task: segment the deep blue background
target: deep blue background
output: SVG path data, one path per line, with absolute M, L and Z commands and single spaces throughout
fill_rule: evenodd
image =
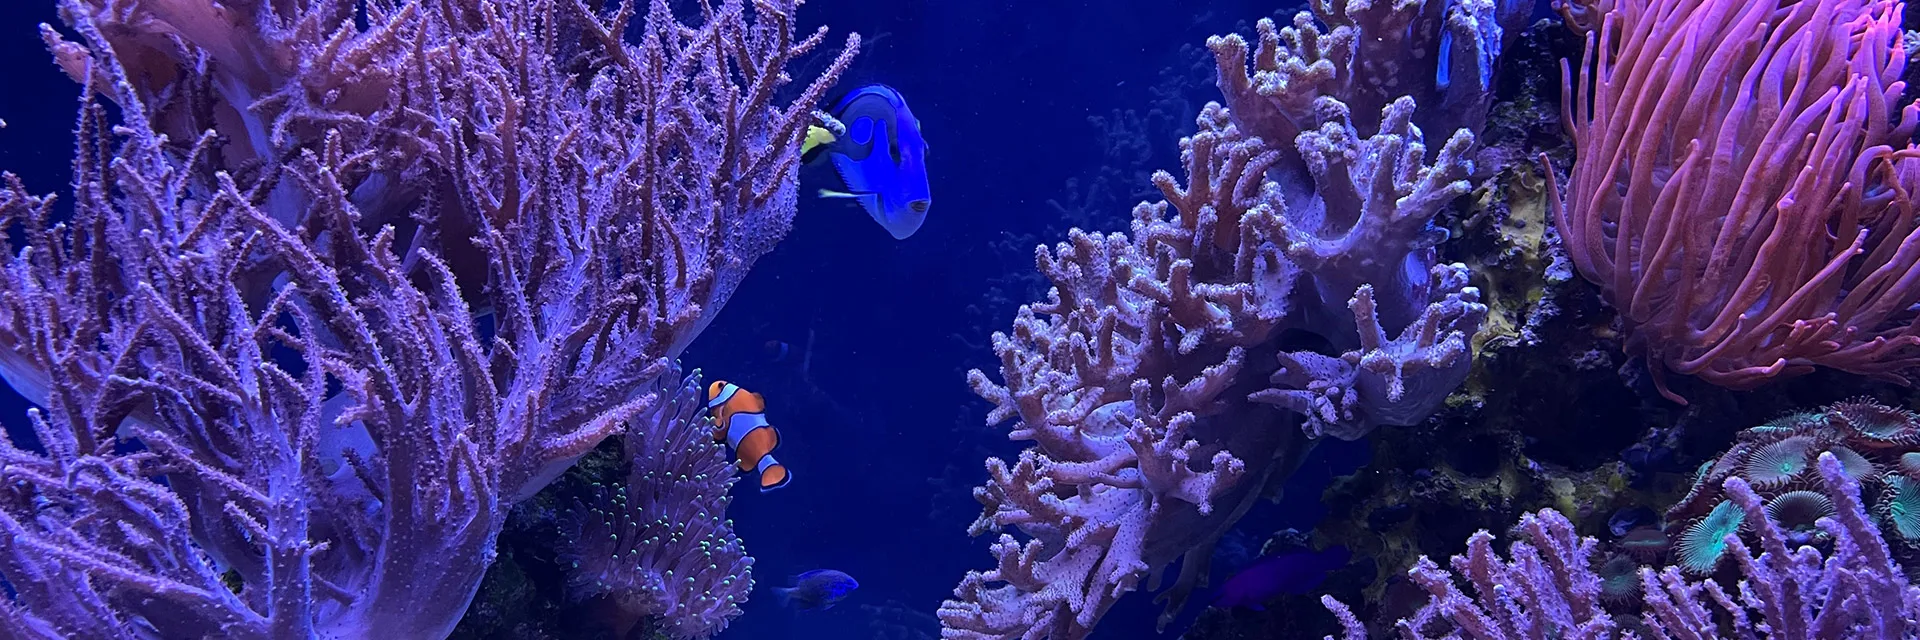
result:
M 849 29 L 865 35 L 868 45 L 842 86 L 884 81 L 904 93 L 925 129 L 935 202 L 926 225 L 908 241 L 894 241 L 854 206 L 806 198 L 791 236 L 761 262 L 719 318 L 686 354 L 686 363 L 765 394 L 785 438 L 780 457 L 796 474 L 790 488 L 763 495 L 742 483 L 731 514 L 756 561 L 755 578 L 762 586 L 724 638 L 772 639 L 937 638 L 934 610 L 966 570 L 988 567 L 987 538 L 967 538 L 964 528 L 980 511 L 968 492 L 984 480 L 983 458 L 1017 452 L 1002 426 L 983 425 L 986 405 L 965 387 L 967 368 L 998 370 L 985 336 L 1007 325 L 1016 305 L 1039 294 L 1031 275 L 1033 244 L 1061 240 L 1068 225 L 1123 231 L 1148 169 L 1177 169 L 1174 141 L 1212 92 L 1211 60 L 1201 45 L 1209 34 L 1251 31 L 1252 20 L 1298 11 L 1296 3 L 1125 0 L 1104 2 L 811 0 L 802 10 L 803 27 L 830 24 L 839 43 Z M 41 0 L 21 0 L 0 8 L 0 134 L 0 167 L 18 173 L 36 192 L 66 190 L 76 87 L 53 67 L 35 30 L 54 15 Z M 1216 584 L 1277 528 L 1311 526 L 1329 464 L 1316 455 L 1279 505 L 1262 505 L 1223 544 L 1215 564 Z M 859 578 L 863 587 L 835 610 L 800 615 L 778 608 L 766 588 L 815 567 L 841 569 Z M 1149 638 L 1158 608 L 1142 593 L 1124 599 L 1102 625 L 1096 638 Z M 0 386 L 0 418 L 17 425 L 24 411 L 19 398 Z M 1145 124 L 1110 129 L 1128 108 Z M 829 50 L 801 70 L 824 67 Z

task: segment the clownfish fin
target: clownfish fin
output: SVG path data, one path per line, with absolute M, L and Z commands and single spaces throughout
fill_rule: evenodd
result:
M 785 487 L 792 479 L 791 473 L 771 455 L 765 455 L 760 458 L 757 466 L 761 491 L 768 492 Z

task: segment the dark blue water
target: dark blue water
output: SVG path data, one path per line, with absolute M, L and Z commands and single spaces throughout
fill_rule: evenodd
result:
M 794 616 L 758 595 L 722 637 L 759 639 L 930 638 L 939 634 L 932 612 L 966 570 L 990 568 L 989 537 L 969 538 L 964 530 L 980 511 L 969 492 L 984 481 L 983 458 L 1014 455 L 1021 448 L 1005 439 L 1005 425 L 984 426 L 986 404 L 969 391 L 963 375 L 969 367 L 999 373 L 986 336 L 1008 327 L 1017 305 L 1044 295 L 1033 272 L 1033 245 L 1061 241 L 1071 225 L 1102 231 L 1124 231 L 1151 169 L 1178 170 L 1177 141 L 1200 106 L 1215 95 L 1212 58 L 1201 45 L 1207 36 L 1236 30 L 1250 35 L 1253 20 L 1300 9 L 1256 2 L 890 2 L 818 0 L 803 7 L 808 20 L 860 32 L 870 43 L 842 85 L 885 82 L 906 95 L 927 136 L 935 203 L 925 227 L 907 241 L 894 241 L 858 208 L 841 202 L 804 199 L 793 233 L 757 267 L 720 317 L 686 355 L 687 362 L 761 392 L 784 436 L 781 459 L 796 472 L 795 484 L 772 495 L 740 490 L 732 511 L 740 535 L 756 558 L 755 581 L 780 585 L 787 575 L 819 567 L 839 568 L 861 579 L 853 599 L 829 611 Z M 1257 510 L 1240 525 L 1258 540 L 1280 528 L 1311 526 L 1328 466 L 1316 458 L 1300 476 L 1294 500 Z M 1099 626 L 1095 638 L 1150 638 L 1160 607 L 1138 592 L 1121 601 Z M 788 344 L 788 357 L 776 363 L 765 354 L 770 340 Z M 924 635 L 882 636 L 896 626 Z M 1106 126 L 1130 121 L 1117 136 Z M 1104 175 L 1108 189 L 1088 191 Z

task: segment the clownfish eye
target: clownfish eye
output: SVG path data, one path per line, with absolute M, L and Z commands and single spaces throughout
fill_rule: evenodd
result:
M 924 199 L 919 200 L 915 200 L 909 203 L 909 208 L 915 213 L 924 215 L 930 207 L 930 200 Z

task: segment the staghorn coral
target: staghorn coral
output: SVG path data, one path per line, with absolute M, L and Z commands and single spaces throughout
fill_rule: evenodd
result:
M 1911 198 L 1920 164 L 1894 147 L 1905 146 L 1920 107 L 1902 101 L 1904 64 L 1897 2 L 1870 0 L 1831 2 L 1700 0 L 1622 0 L 1612 3 L 1563 5 L 1569 16 L 1611 6 L 1598 33 L 1587 33 L 1587 53 L 1577 82 L 1563 65 L 1563 120 L 1578 149 L 1564 192 L 1555 183 L 1556 222 L 1579 274 L 1600 287 L 1628 325 L 1628 352 L 1647 358 L 1657 386 L 1670 400 L 1685 402 L 1664 384 L 1667 370 L 1738 390 L 1826 367 L 1903 383 L 1920 360 L 1920 316 L 1911 309 L 1920 298 L 1920 282 L 1903 277 L 1920 259 Z
M 1677 568 L 1639 570 L 1644 609 L 1637 624 L 1649 638 L 1694 640 L 1712 637 L 1778 638 L 1831 637 L 1894 639 L 1912 637 L 1915 617 L 1920 615 L 1920 588 L 1907 583 L 1860 502 L 1861 489 L 1834 455 L 1823 452 L 1817 461 L 1822 493 L 1834 503 L 1833 516 L 1819 518 L 1818 527 L 1834 541 L 1830 552 L 1808 546 L 1792 547 L 1762 501 L 1742 478 L 1728 478 L 1723 487 L 1754 528 L 1760 547 L 1751 549 L 1738 536 L 1728 535 L 1725 542 L 1740 561 L 1740 588 L 1731 591 L 1713 580 L 1691 581 Z M 1482 531 L 1469 540 L 1469 552 L 1451 559 L 1452 574 L 1424 558 L 1410 575 L 1432 595 L 1427 607 L 1396 624 L 1400 636 L 1408 638 L 1465 637 L 1491 639 L 1513 638 L 1612 637 L 1623 627 L 1600 603 L 1603 584 L 1591 557 L 1596 540 L 1578 537 L 1567 518 L 1548 508 L 1523 517 L 1519 527 L 1525 540 L 1515 540 L 1504 560 L 1492 550 L 1492 535 Z M 1321 600 L 1344 625 L 1346 640 L 1364 640 L 1368 632 L 1348 608 L 1329 595 Z M 1471 595 L 1456 580 L 1457 576 L 1469 586 Z
M 180 0 L 67 0 L 61 8 L 78 42 L 45 32 L 58 62 L 86 85 L 70 217 L 11 177 L 0 194 L 0 223 L 15 232 L 0 288 L 0 373 L 33 401 L 33 443 L 0 442 L 0 574 L 13 589 L 0 629 L 17 637 L 445 637 L 472 599 L 509 509 L 662 398 L 646 391 L 726 300 L 749 265 L 783 235 L 792 217 L 799 141 L 815 102 L 850 59 L 851 47 L 789 107 L 773 103 L 788 62 L 825 41 L 794 33 L 791 2 L 715 3 L 696 24 L 680 24 L 661 1 L 601 13 L 578 1 L 363 2 L 364 30 L 350 5 L 335 2 L 221 3 Z M 639 18 L 640 45 L 618 38 Z M 118 106 L 114 124 L 99 99 Z
M 647 413 L 629 422 L 620 442 L 629 466 L 624 481 L 615 486 L 600 486 L 597 501 L 576 503 L 562 538 L 561 560 L 571 565 L 572 598 L 608 600 L 616 614 L 611 622 L 616 637 L 626 637 L 634 626 L 644 624 L 677 640 L 697 640 L 715 635 L 737 614 L 754 586 L 749 571 L 752 563 L 725 514 L 736 475 L 724 446 L 713 440 L 699 370 L 683 378 L 666 374 L 653 392 L 660 400 Z

